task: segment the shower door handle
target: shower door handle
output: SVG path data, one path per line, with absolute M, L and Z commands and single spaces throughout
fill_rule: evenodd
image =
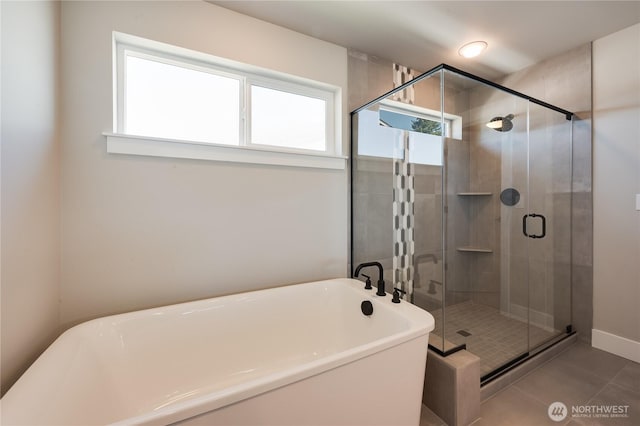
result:
M 522 220 L 523 234 L 527 237 L 535 239 L 545 238 L 546 234 L 546 217 L 543 215 L 533 213 L 531 214 L 527 214 L 523 216 Z M 535 218 L 540 218 L 542 227 L 541 234 L 529 234 L 527 231 L 528 217 Z
M 542 222 L 542 231 L 541 235 L 540 235 L 535 238 L 544 238 L 546 235 L 546 217 L 543 215 L 536 215 L 541 218 Z

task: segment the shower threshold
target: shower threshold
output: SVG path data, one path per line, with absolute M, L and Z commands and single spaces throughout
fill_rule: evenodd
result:
M 559 332 L 553 332 L 502 314 L 499 309 L 471 301 L 467 301 L 459 304 L 447 306 L 445 312 L 445 349 L 456 347 L 465 346 L 467 350 L 480 358 L 480 369 L 481 381 L 489 380 L 503 371 L 521 362 L 532 354 L 530 348 L 540 348 L 554 342 L 558 337 Z M 436 328 L 430 335 L 431 346 L 437 348 L 442 346 L 442 325 L 440 321 L 436 321 Z M 435 318 L 442 318 L 442 310 L 430 311 Z

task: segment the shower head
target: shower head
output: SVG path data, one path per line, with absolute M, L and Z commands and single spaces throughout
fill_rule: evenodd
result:
M 501 132 L 507 132 L 513 129 L 513 125 L 512 121 L 515 115 L 509 114 L 504 117 L 495 117 L 490 120 L 486 125 L 488 127 Z

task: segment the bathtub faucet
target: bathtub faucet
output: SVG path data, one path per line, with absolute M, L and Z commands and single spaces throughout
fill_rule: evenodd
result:
M 385 287 L 385 283 L 383 277 L 383 270 L 382 265 L 378 262 L 366 262 L 358 265 L 354 273 L 354 277 L 358 277 L 361 269 L 366 267 L 375 266 L 378 268 L 379 275 L 377 285 L 378 291 L 377 289 L 376 295 L 381 296 L 386 296 Z

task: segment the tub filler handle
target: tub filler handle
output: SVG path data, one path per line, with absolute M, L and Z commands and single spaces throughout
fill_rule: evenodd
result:
M 366 278 L 365 285 L 364 289 L 370 290 L 372 289 L 372 285 L 371 281 L 370 276 L 363 274 L 361 275 Z
M 392 302 L 395 303 L 399 303 L 401 302 L 400 293 L 404 294 L 403 295 L 407 292 L 399 288 L 394 288 Z

